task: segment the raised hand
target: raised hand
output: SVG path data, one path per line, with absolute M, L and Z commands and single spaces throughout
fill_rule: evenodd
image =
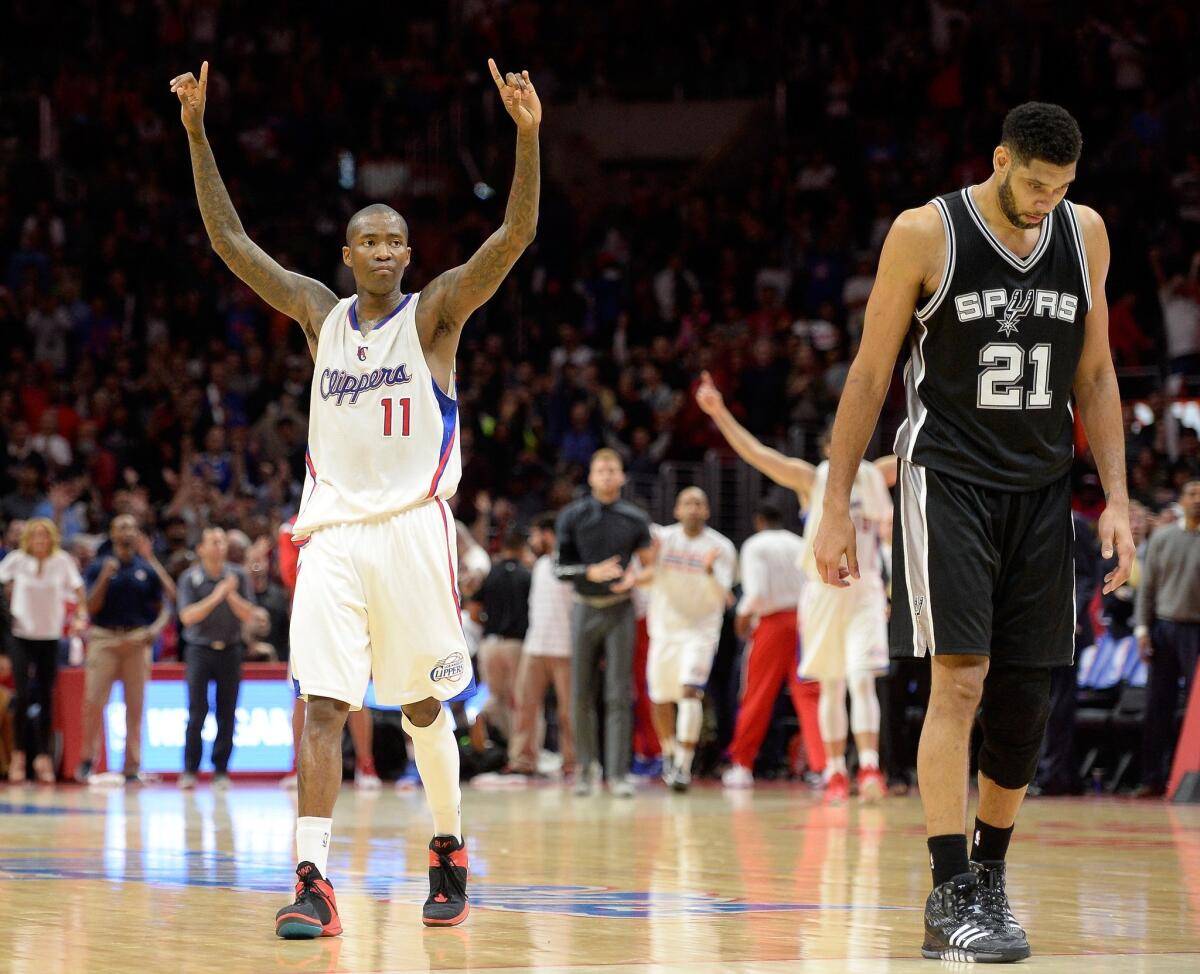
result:
M 721 411 L 724 405 L 722 395 L 715 385 L 711 375 L 708 371 L 703 371 L 700 384 L 695 393 L 696 402 L 703 412 L 710 416 L 715 416 Z
M 208 79 L 208 62 L 204 61 L 201 66 L 199 82 L 191 72 L 174 77 L 170 83 L 170 90 L 178 96 L 181 106 L 181 119 L 188 134 L 197 135 L 203 132 L 203 119 Z
M 540 125 L 542 118 L 542 108 L 538 96 L 527 71 L 522 71 L 519 75 L 509 72 L 503 78 L 493 58 L 488 58 L 488 65 L 494 81 L 500 93 L 507 112 L 513 119 L 521 131 L 536 130 Z

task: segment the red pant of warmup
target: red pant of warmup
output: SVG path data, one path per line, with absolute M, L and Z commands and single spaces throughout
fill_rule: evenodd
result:
M 799 722 L 809 770 L 819 773 L 824 770 L 825 758 L 818 722 L 819 683 L 800 680 L 797 673 L 798 655 L 798 632 L 796 612 L 786 611 L 763 616 L 754 632 L 749 646 L 743 693 L 729 754 L 733 762 L 752 769 L 766 733 L 780 688 L 786 680 Z
M 649 640 L 646 618 L 637 619 L 633 665 L 634 728 L 633 735 L 633 753 L 641 758 L 655 758 L 661 754 L 661 746 L 653 725 L 651 706 L 647 686 L 647 667 Z

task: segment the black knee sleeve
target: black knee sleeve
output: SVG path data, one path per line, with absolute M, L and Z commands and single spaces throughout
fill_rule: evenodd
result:
M 1015 667 L 999 667 L 991 669 L 984 682 L 980 720 L 983 732 L 983 741 L 979 756 L 979 770 L 1002 788 L 1017 790 L 1030 784 L 1036 771 L 1049 712 L 1051 670 L 1047 668 Z

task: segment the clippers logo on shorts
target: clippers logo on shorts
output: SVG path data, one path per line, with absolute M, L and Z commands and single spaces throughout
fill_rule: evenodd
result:
M 991 318 L 999 322 L 999 331 L 1008 337 L 1017 332 L 1017 327 L 1021 320 L 1027 317 L 1047 317 L 1071 323 L 1075 322 L 1078 309 L 1078 298 L 1075 294 L 1061 293 L 1051 290 L 1014 288 L 1010 294 L 1005 288 L 996 288 L 958 295 L 953 299 L 958 320 L 963 323 Z
M 463 653 L 455 652 L 438 662 L 430 672 L 430 679 L 436 682 L 442 680 L 453 682 L 461 679 L 465 670 Z

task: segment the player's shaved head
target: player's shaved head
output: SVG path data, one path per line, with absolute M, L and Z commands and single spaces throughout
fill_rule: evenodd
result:
M 408 240 L 408 226 L 403 217 L 391 206 L 381 203 L 373 203 L 357 211 L 349 220 L 346 230 L 346 244 L 350 245 L 363 223 L 373 218 L 381 218 L 389 224 L 393 221 L 397 221 L 402 229 L 402 233 L 406 244 Z
M 707 505 L 708 501 L 706 493 L 700 488 L 696 486 L 690 486 L 683 489 L 677 496 L 676 504 L 678 504 L 690 498 L 695 497 Z

